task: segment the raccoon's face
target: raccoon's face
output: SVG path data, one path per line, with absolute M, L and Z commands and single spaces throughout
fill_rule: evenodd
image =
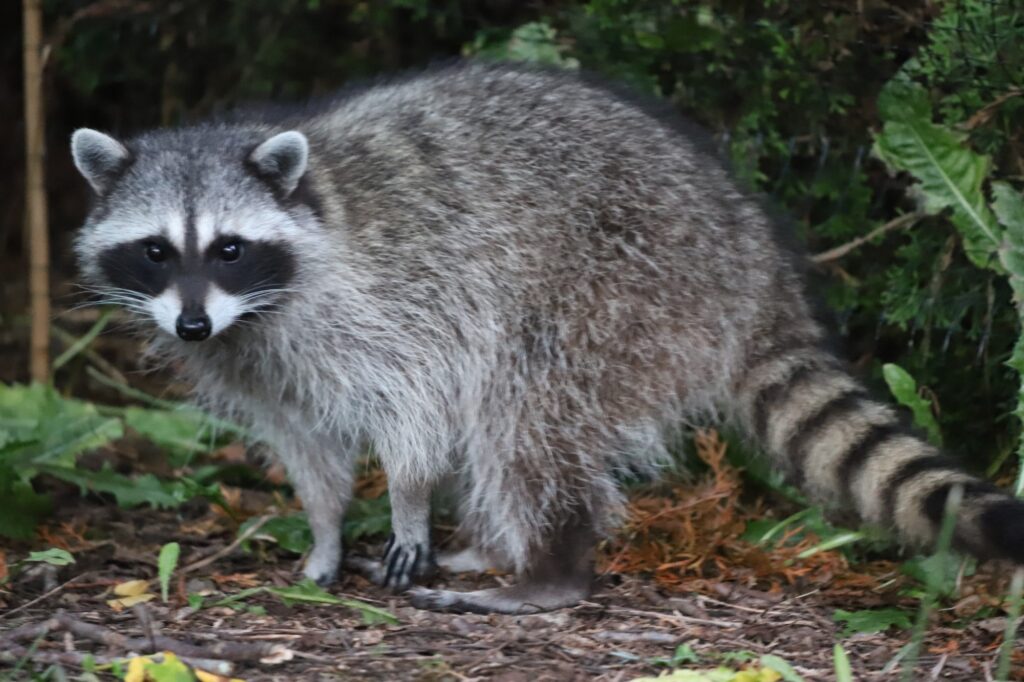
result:
M 292 246 L 300 235 L 307 232 L 314 212 L 294 196 L 306 170 L 309 143 L 303 134 L 292 130 L 268 138 L 263 134 L 220 128 L 153 133 L 125 144 L 97 131 L 82 128 L 72 135 L 72 152 L 76 166 L 96 193 L 96 203 L 75 244 L 81 268 L 89 287 L 106 302 L 118 303 L 151 320 L 164 331 L 187 341 L 201 341 L 225 331 L 241 318 L 266 312 L 281 304 L 297 271 Z

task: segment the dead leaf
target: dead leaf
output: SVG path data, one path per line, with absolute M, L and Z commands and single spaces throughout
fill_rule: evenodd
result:
M 128 581 L 115 585 L 112 592 L 119 597 L 132 597 L 140 595 L 146 592 L 149 586 L 149 581 L 140 579 Z
M 227 585 L 236 586 L 242 588 L 249 588 L 256 587 L 262 584 L 263 582 L 257 573 L 235 573 L 226 575 L 220 574 L 214 574 L 209 577 L 219 586 Z
M 294 652 L 290 649 L 282 645 L 275 645 L 272 649 L 269 655 L 260 659 L 260 662 L 269 665 L 274 665 L 290 661 L 294 656 Z
M 118 613 L 137 604 L 144 603 L 156 598 L 156 595 L 152 593 L 141 594 L 107 601 L 108 606 Z

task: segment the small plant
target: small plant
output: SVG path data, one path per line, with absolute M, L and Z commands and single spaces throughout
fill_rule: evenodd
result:
M 161 590 L 161 595 L 162 601 L 166 603 L 168 600 L 170 580 L 173 573 L 177 565 L 180 554 L 180 545 L 176 542 L 172 542 L 164 545 L 161 549 L 158 559 L 158 578 Z

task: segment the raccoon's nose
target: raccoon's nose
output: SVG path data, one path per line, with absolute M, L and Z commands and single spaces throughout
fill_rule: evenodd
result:
M 199 314 L 183 314 L 179 316 L 176 322 L 176 332 L 181 339 L 188 341 L 200 341 L 205 339 L 211 334 L 211 322 L 209 318 L 206 314 L 201 313 Z

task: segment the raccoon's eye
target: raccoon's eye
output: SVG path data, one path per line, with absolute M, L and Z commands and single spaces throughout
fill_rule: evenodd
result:
M 155 243 L 149 243 L 145 245 L 145 254 L 148 260 L 155 263 L 160 263 L 166 260 L 167 254 L 163 247 Z
M 224 262 L 230 263 L 238 260 L 242 254 L 242 245 L 238 242 L 229 242 L 221 247 L 218 254 L 220 259 Z

